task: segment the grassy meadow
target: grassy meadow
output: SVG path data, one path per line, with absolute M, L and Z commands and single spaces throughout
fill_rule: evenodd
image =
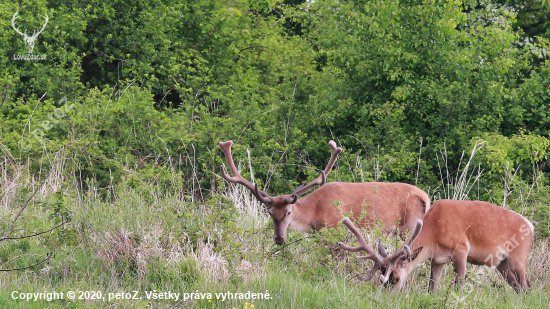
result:
M 42 180 L 31 177 L 26 166 L 13 165 L 7 159 L 2 166 L 2 216 L 5 228 L 30 198 L 29 204 L 13 229 L 12 236 L 23 235 L 46 230 L 66 220 L 66 224 L 47 233 L 30 238 L 0 241 L 2 268 L 21 268 L 48 258 L 44 263 L 27 269 L 2 273 L 0 277 L 0 308 L 289 308 L 444 308 L 545 308 L 550 302 L 550 250 L 548 240 L 536 239 L 529 261 L 528 271 L 532 286 L 531 293 L 516 294 L 495 269 L 468 265 L 467 281 L 461 290 L 454 289 L 452 265 L 446 266 L 439 291 L 434 294 L 428 292 L 429 264 L 425 263 L 416 269 L 402 292 L 385 288 L 376 282 L 366 282 L 361 279 L 373 263 L 358 260 L 351 254 L 337 248 L 337 241 L 355 242 L 353 235 L 342 227 L 311 234 L 291 232 L 285 246 L 274 245 L 272 225 L 264 207 L 243 187 L 225 183 L 221 177 L 216 178 L 217 189 L 204 198 L 182 195 L 177 186 L 180 181 L 174 172 L 173 186 L 162 186 L 153 178 L 133 183 L 125 179 L 115 186 L 108 188 L 97 188 L 92 180 L 85 184 L 77 182 L 62 151 L 46 154 L 55 159 Z M 53 291 L 66 294 L 71 290 L 85 299 L 35 300 L 13 299 L 13 293 L 49 293 Z M 364 233 L 372 246 L 381 236 L 390 253 L 402 244 L 402 240 L 384 238 L 377 229 Z M 245 293 L 249 292 L 262 294 L 263 299 L 232 299 L 222 300 L 220 293 Z M 147 299 L 151 292 L 179 293 L 179 299 Z M 96 291 L 89 295 L 78 291 Z M 128 296 L 139 299 L 120 299 Z

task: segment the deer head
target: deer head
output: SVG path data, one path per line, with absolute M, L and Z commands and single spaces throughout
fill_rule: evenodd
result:
M 292 219 L 292 214 L 294 205 L 300 196 L 317 186 L 321 186 L 326 182 L 326 178 L 331 170 L 340 152 L 342 152 L 342 148 L 336 146 L 335 142 L 331 140 L 328 145 L 332 148 L 331 157 L 327 166 L 318 178 L 307 184 L 300 186 L 290 194 L 272 197 L 263 191 L 259 189 L 257 184 L 252 184 L 242 177 L 238 171 L 234 163 L 231 152 L 231 145 L 234 143 L 231 141 L 221 142 L 219 144 L 225 155 L 228 165 L 233 177 L 226 174 L 223 166 L 221 166 L 221 171 L 223 178 L 230 182 L 240 184 L 247 188 L 260 201 L 270 207 L 268 211 L 274 223 L 274 240 L 278 245 L 283 244 L 286 240 L 286 231 Z
M 359 244 L 355 247 L 348 246 L 342 243 L 338 243 L 339 247 L 352 252 L 356 252 L 361 250 L 366 252 L 367 256 L 358 256 L 357 259 L 372 259 L 374 263 L 372 268 L 367 275 L 366 280 L 371 280 L 379 269 L 384 274 L 380 276 L 382 284 L 390 283 L 396 285 L 396 288 L 400 288 L 405 281 L 410 271 L 407 271 L 407 264 L 414 260 L 423 248 L 419 248 L 412 253 L 410 247 L 420 233 L 422 226 L 422 220 L 418 220 L 415 230 L 405 245 L 389 257 L 384 247 L 379 240 L 378 249 L 381 259 L 379 258 L 371 247 L 367 245 L 359 231 L 348 218 L 344 218 L 342 221 L 358 239 Z
M 40 30 L 34 30 L 33 34 L 31 36 L 27 36 L 26 31 L 23 33 L 19 31 L 15 24 L 15 20 L 19 17 L 17 12 L 13 15 L 11 23 L 14 30 L 22 36 L 24 41 L 25 47 L 27 53 L 32 53 L 34 48 L 35 42 L 39 34 L 43 31 L 47 24 L 49 19 L 47 14 L 45 14 L 45 22 Z

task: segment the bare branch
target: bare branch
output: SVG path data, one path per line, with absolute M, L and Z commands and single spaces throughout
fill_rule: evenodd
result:
M 36 194 L 41 188 L 49 177 L 53 170 L 50 170 L 50 171 L 40 184 L 35 190 L 32 195 L 26 202 L 14 219 L 12 223 L 1 238 L 0 239 L 5 239 L 7 236 L 11 231 L 15 225 L 15 224 L 26 208 L 29 204 L 29 202 L 33 199 Z
M 11 271 L 22 270 L 34 267 L 44 263 L 45 261 L 50 260 L 50 256 L 46 256 L 46 258 L 32 265 L 20 268 L 4 269 L 0 269 L 0 272 L 6 272 Z M 3 264 L 2 265 L 2 266 L 15 259 L 16 258 L 14 258 Z
M 21 239 L 34 237 L 40 235 L 47 233 L 55 229 L 60 227 L 65 224 L 69 222 L 69 220 L 66 221 L 48 230 L 30 235 L 23 236 L 17 237 L 6 237 L 4 236 L 0 238 L 0 241 L 7 240 Z

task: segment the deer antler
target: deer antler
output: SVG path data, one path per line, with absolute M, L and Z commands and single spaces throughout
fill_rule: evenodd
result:
M 346 225 L 351 232 L 355 235 L 358 240 L 358 246 L 354 247 L 348 246 L 341 242 L 338 243 L 339 247 L 347 251 L 356 252 L 362 250 L 368 254 L 365 256 L 357 256 L 358 259 L 372 259 L 374 263 L 373 268 L 368 272 L 366 280 L 368 281 L 373 277 L 377 270 L 381 269 L 383 265 L 382 260 L 378 257 L 373 249 L 367 244 L 357 228 L 356 228 L 348 217 L 345 217 L 342 221 L 344 225 Z
M 228 181 L 233 183 L 237 183 L 242 185 L 252 192 L 258 200 L 260 200 L 262 203 L 269 204 L 273 202 L 273 198 L 261 190 L 259 190 L 257 184 L 253 184 L 249 182 L 241 176 L 236 167 L 233 160 L 231 152 L 231 147 L 234 142 L 230 140 L 228 141 L 219 143 L 220 146 L 225 155 L 228 165 L 233 177 L 228 176 L 225 172 L 223 165 L 222 164 L 221 169 L 222 177 Z
M 382 283 L 386 283 L 389 278 L 391 271 L 392 266 L 396 260 L 400 258 L 403 259 L 407 259 L 412 253 L 410 247 L 414 242 L 419 235 L 423 226 L 423 222 L 420 218 L 417 222 L 415 229 L 411 236 L 403 246 L 393 254 L 387 266 L 385 275 L 381 275 L 381 279 Z
M 416 226 L 414 231 L 407 241 L 399 250 L 394 253 L 394 258 L 392 259 L 395 259 L 401 256 L 401 254 L 405 253 L 405 258 L 409 257 L 411 253 L 411 251 L 410 247 L 411 247 L 413 243 L 419 235 L 421 230 L 423 226 L 423 222 L 420 218 L 417 222 Z
M 42 28 L 36 33 L 36 29 L 34 32 L 32 36 L 36 38 L 45 28 L 49 20 L 49 18 L 47 14 L 45 14 L 45 19 L 46 19 L 45 23 L 44 23 Z
M 284 201 L 289 204 L 292 204 L 296 202 L 297 198 L 315 187 L 315 186 L 322 185 L 326 182 L 326 178 L 330 172 L 338 157 L 338 156 L 342 151 L 342 147 L 337 147 L 335 142 L 332 140 L 328 143 L 331 148 L 331 157 L 328 164 L 322 172 L 320 176 L 311 182 L 306 185 L 302 185 L 297 188 L 291 195 L 285 198 Z
M 11 23 L 13 28 L 17 33 L 21 35 L 25 35 L 26 37 L 26 31 L 25 33 L 21 33 L 15 25 L 15 20 L 20 16 L 16 16 L 18 15 L 18 12 L 17 12 L 13 15 Z

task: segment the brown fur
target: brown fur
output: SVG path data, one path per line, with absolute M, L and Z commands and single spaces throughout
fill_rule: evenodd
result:
M 390 275 L 397 288 L 402 287 L 406 278 L 414 268 L 427 259 L 431 259 L 432 271 L 430 285 L 431 290 L 435 291 L 439 282 L 444 264 L 452 261 L 460 283 L 464 280 L 467 262 L 477 265 L 495 266 L 512 287 L 517 291 L 528 289 L 530 285 L 526 272 L 527 260 L 533 240 L 533 228 L 531 224 L 526 218 L 515 212 L 487 202 L 475 201 L 437 200 L 431 207 L 417 227 L 421 229 L 416 238 L 409 239 L 411 256 L 401 249 L 392 256 L 384 257 L 383 262 L 387 270 L 386 276 L 384 281 L 389 279 Z
M 353 218 L 357 219 L 363 217 L 358 226 L 370 228 L 374 227 L 376 222 L 381 222 L 386 232 L 391 233 L 397 230 L 398 234 L 403 234 L 405 230 L 413 230 L 417 220 L 423 217 L 430 203 L 430 199 L 426 193 L 417 187 L 403 183 L 390 183 L 378 182 L 356 183 L 332 182 L 324 185 L 314 192 L 296 201 L 293 206 L 289 228 L 307 232 L 315 231 L 325 227 L 336 227 L 342 215 L 353 211 Z M 274 201 L 272 205 L 275 213 L 283 214 L 288 205 L 281 205 Z M 281 217 L 273 215 L 274 220 L 279 221 Z

